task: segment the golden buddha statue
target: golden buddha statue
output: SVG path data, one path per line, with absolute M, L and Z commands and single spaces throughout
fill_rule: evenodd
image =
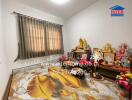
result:
M 102 50 L 102 52 L 111 53 L 115 53 L 116 51 L 114 47 L 113 49 L 110 43 L 107 43 Z
M 77 50 L 81 50 L 79 49 L 84 50 L 89 50 L 89 46 L 86 40 L 87 39 L 84 39 L 80 38 L 79 43 L 79 44 L 76 48 Z

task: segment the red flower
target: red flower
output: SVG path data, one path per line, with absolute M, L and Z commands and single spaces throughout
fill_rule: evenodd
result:
M 64 55 L 63 55 L 59 57 L 59 61 L 66 61 L 67 59 L 68 58 Z
M 79 63 L 79 64 L 83 65 L 87 65 L 91 66 L 93 64 L 91 62 L 84 59 L 81 59 Z
M 119 80 L 118 83 L 125 87 L 125 88 L 128 92 L 130 89 L 130 84 L 129 86 L 128 81 L 124 80 Z

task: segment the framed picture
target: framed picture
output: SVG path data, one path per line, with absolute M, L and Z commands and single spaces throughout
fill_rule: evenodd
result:
M 115 59 L 115 54 L 113 53 L 104 53 L 103 55 L 105 63 L 106 61 L 107 63 L 108 64 L 113 64 Z
M 87 54 L 82 54 L 81 60 L 82 59 L 87 59 Z

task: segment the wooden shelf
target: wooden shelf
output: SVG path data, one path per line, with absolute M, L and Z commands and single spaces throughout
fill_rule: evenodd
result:
M 129 68 L 118 66 L 112 65 L 114 66 L 106 65 L 100 65 L 98 68 L 98 72 L 103 75 L 112 79 L 115 79 L 117 74 L 118 75 L 119 75 L 121 71 L 122 72 L 130 71 L 130 68 Z
M 120 72 L 123 72 L 130 71 L 130 67 L 125 67 L 113 65 L 112 66 L 108 65 L 100 65 L 99 68 L 103 68 L 109 70 Z

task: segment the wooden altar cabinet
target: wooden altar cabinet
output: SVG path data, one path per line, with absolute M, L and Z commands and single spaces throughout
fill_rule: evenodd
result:
M 80 60 L 80 59 L 82 56 L 82 54 L 86 54 L 87 56 L 88 61 L 90 59 L 91 51 L 92 50 L 76 50 L 71 52 L 73 52 L 73 58 L 75 58 L 79 60 Z

